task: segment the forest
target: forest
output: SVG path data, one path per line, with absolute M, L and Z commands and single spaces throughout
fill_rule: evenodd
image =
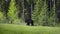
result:
M 0 32 L 1 34 L 27 34 L 30 33 L 30 34 L 57 34 L 57 33 L 60 34 L 60 32 L 59 32 L 60 31 L 60 0 L 0 0 Z M 26 28 L 28 28 L 27 30 Z M 35 29 L 37 30 L 35 31 Z M 45 31 L 47 32 L 45 33 Z M 49 29 L 49 32 L 48 29 Z M 27 27 L 27 26 L 29 26 Z M 7 28 L 7 27 L 9 27 Z M 15 29 L 17 29 L 15 30 Z M 9 30 L 7 31 L 7 30 Z M 16 30 L 18 30 L 16 31 Z M 12 32 L 13 31 L 13 33 Z M 27 32 L 27 31 L 29 31 Z M 7 33 L 7 32 L 9 32 Z M 41 33 L 41 32 L 43 32 Z M 15 27 L 16 27 L 16 28 Z M 14 28 L 15 28 L 15 29 Z M 20 29 L 19 28 L 20 28 Z M 55 28 L 55 29 L 54 28 Z M 30 30 L 29 29 L 30 29 Z M 42 30 L 41 30 L 42 29 Z M 6 30 L 6 31 L 5 30 Z M 10 31 L 11 30 L 11 31 Z M 58 30 L 59 30 L 59 31 Z M 5 31 L 5 32 L 4 31 Z M 30 31 L 31 31 L 31 32 Z M 51 32 L 52 31 L 52 32 Z M 20 32 L 20 33 L 19 32 Z
M 13 24 L 22 24 L 20 23 L 25 24 L 27 24 L 24 22 L 29 21 L 29 23 L 28 26 L 32 20 L 34 24 L 35 25 L 48 26 L 55 26 L 60 24 L 60 0 L 37 0 L 39 1 L 35 0 L 0 0 L 0 23 L 4 23 Z

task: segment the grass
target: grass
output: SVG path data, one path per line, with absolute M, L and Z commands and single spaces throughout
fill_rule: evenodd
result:
M 41 26 L 28 26 L 20 25 L 8 24 L 0 24 L 0 34 L 60 34 L 60 27 L 53 27 Z

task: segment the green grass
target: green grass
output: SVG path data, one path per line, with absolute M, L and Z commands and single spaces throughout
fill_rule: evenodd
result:
M 0 24 L 0 34 L 60 34 L 60 27 L 50 27 L 44 26 L 46 27 L 42 26 L 29 26 L 19 25 L 7 24 Z

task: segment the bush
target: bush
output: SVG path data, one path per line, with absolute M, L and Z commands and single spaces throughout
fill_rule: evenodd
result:
M 4 20 L 4 16 L 3 12 L 0 11 L 0 23 L 1 23 L 5 22 L 2 20 Z

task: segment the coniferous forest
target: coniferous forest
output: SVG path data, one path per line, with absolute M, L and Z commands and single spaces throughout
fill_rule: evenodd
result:
M 19 25 L 21 28 L 25 28 L 26 29 L 26 28 L 29 28 L 30 29 L 30 27 L 31 27 L 31 33 L 30 30 L 27 30 L 25 32 L 19 33 L 20 32 L 19 29 L 16 30 L 19 31 L 19 32 L 15 32 L 13 34 L 25 34 L 25 32 L 26 32 L 26 34 L 30 33 L 30 34 L 57 34 L 57 33 L 60 34 L 60 33 L 58 33 L 60 31 L 60 28 L 57 28 L 57 29 L 53 30 L 54 28 L 53 27 L 59 27 L 60 26 L 60 0 L 0 0 L 0 32 L 2 34 L 2 32 L 4 32 L 4 30 L 2 28 L 5 28 L 7 26 L 9 27 L 7 28 L 9 30 L 10 27 L 11 28 L 15 31 L 13 28 L 15 28 L 15 27 L 14 27 L 15 25 L 18 25 L 18 26 L 16 26 L 16 28 L 19 28 Z M 52 32 L 50 31 L 48 32 L 48 31 L 46 31 L 46 33 L 44 33 L 45 32 L 45 30 L 48 30 L 49 28 L 48 27 L 50 27 L 52 31 L 53 30 Z M 38 27 L 35 28 L 39 30 L 36 30 L 37 32 L 36 33 L 34 28 L 35 26 L 42 26 L 38 28 Z M 42 30 L 41 30 L 43 33 L 40 32 L 39 28 L 42 28 Z M 11 34 L 6 32 L 4 33 L 3 34 Z M 47 29 L 45 29 L 45 27 L 44 26 L 48 26 L 48 27 L 46 27 Z M 24 29 L 21 30 L 21 31 L 24 31 Z M 20 26 L 21 24 L 22 26 Z M 27 25 L 28 27 L 26 27 Z M 22 27 L 25 26 L 25 27 Z M 14 24 L 16 24 L 14 25 Z M 10 26 L 10 25 L 12 25 Z M 3 27 L 3 26 L 5 26 Z M 31 26 L 29 27 L 29 26 Z M 32 30 L 32 29 L 34 29 Z M 27 32 L 28 31 L 28 33 Z M 14 26 L 13 25 L 14 25 Z M 12 26 L 12 27 L 11 27 Z M 33 26 L 33 27 L 32 27 Z M 52 27 L 52 28 L 51 27 Z M 45 29 L 45 30 L 44 29 Z M 43 31 L 42 30 L 43 30 Z M 58 31 L 59 30 L 59 31 Z M 10 32 L 10 31 L 9 31 Z M 11 32 L 12 33 L 12 32 Z M 34 32 L 35 32 L 35 33 Z M 39 32 L 39 33 L 38 32 Z M 50 33 L 49 32 L 50 32 Z M 53 33 L 52 33 L 53 32 Z

